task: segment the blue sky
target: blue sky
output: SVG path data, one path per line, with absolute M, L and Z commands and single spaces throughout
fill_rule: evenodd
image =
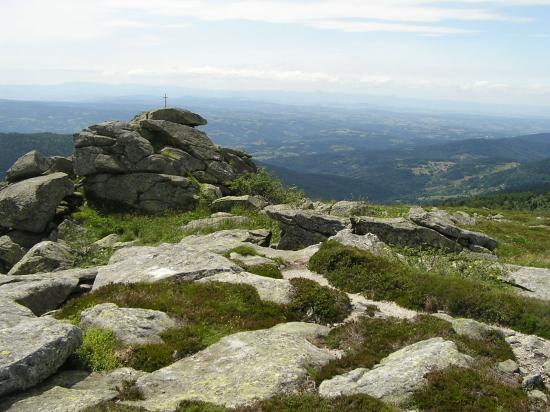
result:
M 178 85 L 197 89 L 319 91 L 468 101 L 550 106 L 550 0 L 472 0 L 450 1 L 426 0 L 245 0 L 0 0 L 0 84 L 53 84 L 65 82 L 94 82 L 112 84 Z

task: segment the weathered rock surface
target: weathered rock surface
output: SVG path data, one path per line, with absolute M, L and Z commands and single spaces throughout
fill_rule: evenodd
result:
M 521 287 L 518 292 L 526 296 L 546 300 L 550 300 L 550 269 L 518 266 L 512 265 L 504 265 L 505 270 L 504 279 L 513 283 Z
M 329 212 L 331 215 L 348 217 L 355 216 L 360 216 L 365 215 L 365 213 L 368 209 L 368 203 L 364 201 L 350 201 L 342 200 L 344 201 L 339 201 L 331 205 Z
M 198 280 L 203 283 L 212 282 L 217 282 L 237 284 L 244 284 L 252 286 L 257 290 L 259 295 L 262 300 L 284 305 L 290 303 L 293 292 L 293 288 L 289 281 L 285 279 L 274 279 L 245 272 L 237 273 L 226 273 L 228 272 L 218 274 Z
M 6 402 L 1 406 L 5 407 L 4 411 L 9 412 L 80 412 L 98 405 L 103 402 L 114 399 L 118 395 L 118 391 L 92 390 L 73 390 L 57 386 L 47 390 L 39 394 L 10 402 Z
M 334 240 L 346 246 L 354 247 L 361 250 L 368 251 L 374 254 L 378 255 L 386 253 L 390 253 L 390 248 L 384 243 L 379 240 L 377 236 L 371 233 L 364 235 L 357 235 L 353 233 L 351 229 L 344 229 L 335 235 L 330 237 L 329 240 Z
M 19 390 L 26 389 L 35 385 L 54 373 L 65 361 L 81 342 L 81 330 L 73 325 L 48 318 L 28 318 L 11 327 L 0 329 L 0 396 Z
M 457 227 L 452 219 L 449 215 L 442 211 L 428 212 L 420 207 L 413 207 L 410 211 L 408 216 L 410 220 L 419 225 L 425 227 L 432 229 L 468 248 L 479 246 L 489 250 L 494 250 L 498 246 L 498 242 L 485 234 L 466 230 Z
M 10 228 L 37 233 L 43 232 L 56 213 L 56 208 L 65 197 L 73 193 L 74 189 L 74 185 L 66 174 L 62 173 L 54 173 L 49 175 L 32 178 L 27 180 L 15 183 L 0 191 L 0 226 Z
M 144 396 L 144 401 L 126 402 L 154 411 L 175 411 L 181 401 L 190 400 L 209 402 L 228 407 L 236 407 L 281 394 L 296 392 L 302 388 L 307 379 L 307 368 L 323 365 L 336 357 L 337 353 L 313 345 L 309 340 L 329 332 L 329 328 L 319 325 L 303 323 L 289 323 L 276 326 L 270 329 L 239 333 L 225 337 L 218 342 L 198 353 L 152 373 L 137 380 L 136 386 Z
M 14 276 L 50 272 L 57 270 L 67 269 L 71 268 L 74 262 L 74 257 L 70 248 L 66 244 L 59 242 L 45 241 L 37 244 L 30 249 L 19 262 L 15 264 L 8 274 Z
M 11 412 L 41 411 L 45 412 L 79 412 L 95 406 L 102 402 L 114 399 L 119 396 L 119 390 L 123 389 L 125 384 L 130 384 L 147 373 L 127 368 L 122 368 L 107 372 L 97 372 L 91 373 L 80 370 L 65 370 L 57 373 L 32 389 L 6 398 L 0 405 L 0 410 Z
M 133 173 L 116 175 L 100 174 L 86 179 L 86 188 L 88 195 L 92 200 L 100 205 L 117 205 L 127 209 L 135 210 L 150 213 L 158 213 L 168 210 L 192 210 L 196 206 L 198 199 L 198 186 L 188 178 L 177 176 L 149 173 Z
M 185 237 L 180 243 L 184 245 L 189 245 L 201 250 L 205 250 L 219 254 L 223 254 L 239 246 L 245 245 L 252 246 L 256 245 L 263 246 L 268 246 L 271 238 L 271 232 L 264 230 L 250 230 L 238 229 L 236 230 L 225 230 L 219 231 L 206 235 L 196 235 Z
M 51 274 L 40 274 L 38 275 L 16 276 L 4 276 L 0 277 L 0 299 L 6 299 L 14 301 L 32 310 L 35 315 L 39 316 L 51 310 L 58 308 L 60 304 L 64 302 L 77 287 L 79 283 L 79 278 L 75 277 Z
M 123 283 L 154 282 L 174 277 L 184 280 L 196 280 L 223 272 L 242 272 L 241 268 L 222 256 L 183 244 L 164 244 L 157 247 L 130 247 L 118 250 L 112 257 L 109 265 L 99 268 L 93 287 L 94 290 L 111 283 Z
M 12 300 L 0 297 L 0 330 L 12 327 L 19 323 L 23 320 L 30 318 L 34 318 L 35 316 L 31 310 L 24 306 L 19 304 Z
M 268 265 L 277 266 L 277 263 L 273 260 L 262 256 L 254 255 L 242 255 L 235 252 L 231 252 L 229 258 L 233 261 L 245 266 L 253 266 Z
M 6 235 L 0 237 L 0 260 L 6 267 L 10 268 L 18 262 L 26 253 L 26 249 L 21 246 L 13 241 L 12 238 Z
M 417 225 L 404 218 L 396 218 L 352 217 L 353 232 L 360 235 L 364 235 L 370 233 L 375 234 L 381 241 L 392 245 L 414 247 L 428 246 L 451 251 L 460 251 L 462 248 L 460 244 L 444 236 L 435 230 Z
M 425 376 L 430 372 L 443 369 L 450 366 L 468 367 L 472 359 L 468 356 L 460 353 L 454 342 L 447 341 L 439 337 L 422 341 L 406 347 L 391 354 L 370 370 L 362 368 L 356 369 L 350 372 L 322 382 L 319 388 L 319 393 L 325 397 L 334 397 L 342 395 L 367 394 L 383 401 L 395 404 L 400 404 L 407 400 L 410 395 L 425 383 Z
M 269 204 L 266 201 L 256 196 L 243 195 L 245 196 L 228 196 L 220 198 L 212 202 L 211 209 L 215 212 L 230 212 L 233 208 L 237 207 L 248 210 L 260 210 Z
M 6 180 L 11 183 L 30 178 L 39 176 L 45 173 L 50 168 L 50 163 L 48 159 L 44 157 L 37 151 L 33 150 L 20 157 L 11 167 L 6 173 Z
M 158 109 L 141 113 L 135 117 L 132 122 L 138 123 L 142 120 L 163 120 L 192 127 L 197 126 L 206 125 L 208 121 L 201 116 L 188 110 L 177 108 L 161 108 L 163 109 Z
M 333 216 L 325 215 L 315 212 L 306 210 L 292 209 L 285 205 L 277 205 L 273 206 L 269 206 L 264 209 L 269 216 L 278 221 L 281 229 L 281 239 L 278 246 L 280 249 L 295 250 L 319 243 L 336 234 L 340 231 L 346 228 L 349 224 L 349 220 Z
M 121 308 L 111 302 L 97 305 L 82 312 L 80 327 L 84 329 L 91 327 L 97 327 L 101 329 L 111 330 L 119 342 L 126 345 L 138 345 L 163 343 L 160 335 L 168 329 L 176 327 L 176 322 L 163 312 L 154 310 L 135 308 Z
M 217 227 L 225 225 L 246 225 L 251 223 L 250 217 L 242 216 L 220 216 L 194 220 L 182 227 L 183 231 L 186 232 L 197 230 L 203 230 L 209 228 Z

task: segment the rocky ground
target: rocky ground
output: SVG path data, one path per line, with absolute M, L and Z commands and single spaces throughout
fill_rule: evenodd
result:
M 500 216 L 452 210 L 376 207 L 365 202 L 316 203 L 287 190 L 258 170 L 246 154 L 217 146 L 197 128 L 207 122 L 200 116 L 180 109 L 161 109 L 141 114 L 129 123 L 108 122 L 92 126 L 75 135 L 75 155 L 69 158 L 46 158 L 34 151 L 20 158 L 8 172 L 0 192 L 0 410 L 13 411 L 438 411 L 549 411 L 550 355 L 550 276 L 545 253 L 527 244 L 536 267 L 522 265 L 510 247 L 522 235 Z M 537 225 L 516 223 L 545 242 L 546 220 L 542 216 Z M 479 228 L 491 227 L 497 235 L 479 232 Z

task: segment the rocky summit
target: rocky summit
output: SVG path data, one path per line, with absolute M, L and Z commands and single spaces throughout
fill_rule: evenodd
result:
M 520 412 L 550 410 L 547 386 L 550 382 L 550 266 L 548 262 L 550 215 L 522 211 L 376 205 L 363 201 L 330 202 L 308 199 L 299 189 L 286 187 L 239 150 L 218 147 L 200 128 L 208 123 L 201 115 L 179 108 L 165 108 L 140 113 L 128 122 L 110 121 L 92 125 L 74 135 L 74 155 L 48 157 L 34 151 L 22 155 L 8 171 L 0 187 L 0 410 L 13 412 L 198 411 L 213 412 L 344 411 L 497 411 Z

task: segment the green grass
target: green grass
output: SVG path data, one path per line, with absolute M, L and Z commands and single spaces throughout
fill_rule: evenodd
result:
M 494 221 L 483 219 L 479 219 L 475 227 L 468 226 L 464 228 L 485 233 L 497 239 L 501 243 L 495 252 L 501 262 L 519 265 L 550 268 L 550 226 L 546 228 L 532 226 L 550 225 L 550 211 L 521 211 L 496 209 L 444 208 L 450 211 L 463 210 L 471 214 L 476 213 L 484 216 L 502 214 L 508 221 Z
M 550 338 L 550 302 L 523 297 L 496 287 L 487 282 L 433 273 L 426 273 L 413 268 L 398 260 L 385 256 L 376 256 L 368 252 L 345 246 L 333 241 L 323 243 L 321 248 L 311 259 L 309 265 L 311 270 L 324 274 L 333 286 L 350 293 L 361 293 L 375 300 L 390 300 L 410 309 L 430 311 L 444 310 L 454 316 L 470 318 L 490 323 L 495 323 L 510 327 L 524 333 Z
M 422 315 L 410 321 L 397 319 L 363 318 L 345 324 L 331 331 L 323 341 L 329 348 L 345 350 L 345 355 L 312 372 L 314 380 L 318 383 L 333 376 L 345 373 L 360 367 L 370 368 L 379 363 L 381 359 L 404 347 L 423 340 L 439 336 L 455 342 L 460 351 L 478 359 L 478 363 L 487 363 L 491 364 L 508 359 L 514 359 L 513 352 L 501 333 L 493 332 L 486 335 L 482 341 L 458 335 L 454 332 L 450 323 L 430 315 Z
M 159 310 L 167 313 L 181 322 L 182 326 L 165 332 L 162 336 L 165 343 L 161 345 L 144 345 L 123 352 L 127 354 L 123 360 L 127 366 L 148 371 L 154 370 L 174 362 L 173 354 L 177 353 L 178 358 L 198 351 L 217 341 L 223 336 L 241 331 L 268 328 L 287 320 L 286 309 L 273 303 L 261 301 L 255 289 L 250 286 L 215 283 L 206 283 L 180 282 L 176 279 L 152 284 L 123 284 L 109 285 L 91 293 L 70 301 L 62 308 L 57 317 L 69 319 L 77 324 L 81 311 L 101 303 L 111 302 L 123 307 L 132 307 Z
M 289 305 L 290 312 L 295 316 L 297 320 L 326 324 L 331 324 L 341 322 L 348 316 L 351 311 L 351 304 L 347 295 L 341 291 L 322 286 L 316 282 L 308 279 L 300 278 L 295 278 L 290 281 L 295 290 L 291 303 Z
M 258 254 L 255 248 L 251 246 L 246 245 L 242 245 L 235 248 L 234 248 L 227 253 L 227 257 L 228 256 L 232 253 L 236 253 L 241 255 L 242 256 L 257 256 Z
M 457 411 L 466 412 L 490 412 L 494 411 L 505 412 L 525 412 L 530 411 L 527 394 L 516 384 L 500 381 L 486 373 L 477 369 L 468 369 L 452 367 L 442 371 L 433 372 L 427 376 L 428 383 L 425 387 L 413 394 L 411 407 L 427 412 L 453 412 Z
M 293 395 L 279 396 L 267 400 L 261 401 L 249 406 L 234 409 L 230 409 L 201 402 L 183 402 L 176 411 L 178 412 L 360 412 L 397 412 L 397 409 L 387 405 L 367 395 L 343 396 L 330 399 L 324 399 L 316 394 L 306 393 Z M 139 412 L 144 410 L 142 409 L 120 405 L 113 402 L 107 402 L 100 405 L 86 409 L 84 412 Z
M 163 311 L 178 321 L 181 326 L 165 331 L 161 336 L 165 343 L 144 345 L 128 348 L 116 343 L 109 331 L 97 338 L 96 330 L 89 336 L 95 339 L 89 342 L 85 338 L 85 344 L 81 349 L 85 359 L 105 358 L 110 359 L 116 355 L 116 359 L 124 365 L 147 371 L 153 371 L 170 364 L 180 358 L 202 350 L 227 335 L 242 331 L 268 328 L 280 323 L 291 321 L 315 320 L 321 323 L 332 323 L 343 320 L 349 313 L 349 300 L 345 294 L 309 282 L 292 281 L 296 288 L 291 304 L 286 306 L 260 300 L 257 290 L 248 285 L 237 285 L 225 283 L 203 283 L 185 282 L 172 279 L 156 283 L 112 284 L 70 301 L 56 314 L 57 318 L 70 320 L 77 325 L 80 321 L 80 312 L 98 304 L 110 302 L 122 307 L 142 308 Z M 80 362 L 88 369 L 112 369 L 110 362 Z
M 282 279 L 283 277 L 281 272 L 279 268 L 272 264 L 262 264 L 264 265 L 259 265 L 245 266 L 244 268 L 247 272 L 261 276 L 277 279 Z

